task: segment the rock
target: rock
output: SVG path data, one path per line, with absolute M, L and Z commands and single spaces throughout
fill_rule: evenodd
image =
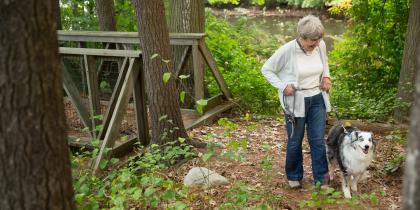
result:
M 229 184 L 229 182 L 226 178 L 215 172 L 203 167 L 195 167 L 191 169 L 190 170 L 184 179 L 184 185 L 188 186 L 197 185 L 202 185 L 206 188 L 208 188 L 220 185 L 225 185 Z

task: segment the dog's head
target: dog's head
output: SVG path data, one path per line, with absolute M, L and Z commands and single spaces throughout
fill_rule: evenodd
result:
M 352 131 L 350 134 L 352 141 L 352 145 L 356 148 L 354 149 L 362 151 L 364 154 L 368 154 L 370 150 L 374 151 L 376 144 L 373 138 L 373 133 L 369 132 L 362 131 L 356 130 L 358 131 Z

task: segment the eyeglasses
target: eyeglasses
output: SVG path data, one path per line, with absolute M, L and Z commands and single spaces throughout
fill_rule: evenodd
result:
M 321 38 L 317 38 L 319 39 L 306 39 L 312 42 L 320 42 Z

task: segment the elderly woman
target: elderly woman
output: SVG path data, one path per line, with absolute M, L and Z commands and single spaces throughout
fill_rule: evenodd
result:
M 286 166 L 285 166 L 287 177 L 290 187 L 295 188 L 300 187 L 303 174 L 302 142 L 306 126 L 307 137 L 310 147 L 313 177 L 315 183 L 319 182 L 322 186 L 327 185 L 329 181 L 327 160 L 326 155 L 326 148 L 324 142 L 324 136 L 326 117 L 326 112 L 330 110 L 329 98 L 327 94 L 331 87 L 331 81 L 330 77 L 325 43 L 322 39 L 324 32 L 324 28 L 320 20 L 316 16 L 308 15 L 299 20 L 297 29 L 298 37 L 282 46 L 266 61 L 261 70 L 265 77 L 271 85 L 278 89 L 281 105 L 285 113 L 288 137 L 286 153 Z

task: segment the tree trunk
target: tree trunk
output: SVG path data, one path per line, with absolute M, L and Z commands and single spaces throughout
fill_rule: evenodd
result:
M 114 6 L 113 0 L 96 0 L 96 6 L 97 16 L 98 14 L 99 27 L 101 31 L 115 31 L 117 30 L 115 17 Z
M 414 95 L 414 100 L 413 107 L 411 111 L 411 126 L 408 138 L 407 153 L 406 159 L 405 170 L 403 200 L 404 209 L 411 210 L 420 209 L 420 181 L 419 177 L 420 173 L 420 158 L 419 160 L 420 144 L 418 138 L 420 135 L 420 45 L 417 41 L 412 47 L 416 50 L 413 57 L 414 68 L 417 73 L 416 83 L 416 87 Z M 409 25 L 415 23 L 418 27 L 420 23 L 420 17 L 418 12 L 420 11 L 420 0 L 412 0 L 412 6 L 410 12 L 410 18 Z M 417 27 L 417 38 L 420 37 L 420 33 Z
M 204 0 L 185 0 L 181 1 L 177 0 L 170 0 L 170 31 L 174 33 L 203 33 L 204 31 L 205 16 L 204 7 Z M 188 79 L 181 84 L 179 88 L 187 93 L 185 99 L 185 103 L 181 106 L 189 108 L 194 107 L 196 100 L 200 100 L 194 98 L 194 73 L 193 68 L 192 57 L 190 56 L 187 61 L 185 67 L 180 71 L 179 75 L 191 75 Z M 173 46 L 174 60 L 175 68 L 181 62 L 181 58 L 186 46 Z M 204 61 L 200 58 L 201 67 L 204 71 Z
M 55 16 L 56 24 L 57 26 L 56 25 L 57 30 L 62 30 L 61 14 L 60 7 L 60 0 L 56 0 L 55 3 Z
M 58 44 L 55 23 L 55 13 L 56 5 L 55 0 L 45 0 L 9 1 L 0 1 L 0 111 L 0 209 L 75 209 L 68 147 L 66 137 L 66 125 L 64 117 L 64 110 L 62 90 L 62 75 L 58 52 Z
M 394 113 L 394 117 L 397 121 L 402 122 L 406 122 L 409 116 L 409 111 L 412 106 L 413 99 L 413 95 L 415 88 L 416 75 L 415 62 L 415 54 L 416 46 L 420 32 L 420 7 L 419 3 L 414 0 L 412 2 L 407 29 L 405 44 L 403 58 L 400 74 L 397 97 L 402 100 L 396 102 L 402 105 L 401 101 L 405 103 L 409 103 L 409 107 L 403 106 L 399 106 L 395 109 Z
M 165 19 L 163 1 L 161 0 L 133 0 L 138 22 L 138 28 L 143 55 L 146 86 L 151 123 L 152 133 L 151 143 L 163 144 L 165 142 L 175 140 L 179 137 L 187 137 L 183 123 L 179 105 L 179 100 L 175 82 L 173 66 L 173 61 L 167 63 L 163 60 L 169 60 L 171 56 L 169 41 L 169 35 Z M 171 77 L 166 84 L 163 80 L 163 74 L 170 71 Z M 158 54 L 159 56 L 152 59 L 153 54 Z

